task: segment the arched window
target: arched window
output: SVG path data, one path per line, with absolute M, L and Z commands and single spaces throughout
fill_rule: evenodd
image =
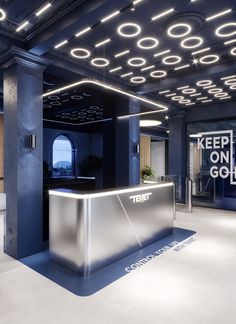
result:
M 71 141 L 67 136 L 63 135 L 59 135 L 54 141 L 53 146 L 53 156 L 52 160 L 53 164 L 53 175 L 56 176 L 71 176 L 74 174 L 73 167 L 74 153 L 74 149 Z

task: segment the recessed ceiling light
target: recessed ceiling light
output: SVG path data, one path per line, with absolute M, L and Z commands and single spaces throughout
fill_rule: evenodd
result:
M 110 62 L 108 62 L 110 61 L 104 58 L 94 58 L 91 62 L 91 64 L 97 67 L 103 67 L 108 66 Z
M 232 36 L 236 34 L 235 25 L 236 27 L 236 22 L 230 22 L 219 26 L 216 30 L 215 33 L 218 37 L 228 37 Z M 234 27 L 234 28 L 231 32 L 225 33 L 222 32 L 222 30 L 230 28 L 230 27 Z
M 224 90 L 221 88 L 212 88 L 214 89 L 209 89 L 208 92 L 209 93 L 213 94 L 222 92 Z
M 114 68 L 108 71 L 111 73 L 115 72 L 122 69 L 122 67 L 120 66 L 115 68 Z
M 138 36 L 141 32 L 141 27 L 137 24 L 129 22 L 130 23 L 125 23 L 119 26 L 117 30 L 120 35 L 124 37 L 134 37 Z M 129 32 L 125 31 L 127 28 L 128 30 L 133 29 L 133 31 L 131 32 Z
M 156 57 L 166 54 L 170 52 L 170 49 L 160 52 L 157 53 L 152 56 Z
M 6 18 L 6 14 L 4 10 L 2 9 L 0 9 L 0 21 L 2 21 Z
M 175 24 L 168 28 L 167 33 L 170 36 L 176 38 L 180 38 L 185 36 L 189 34 L 192 30 L 192 29 L 191 25 L 190 25 L 186 23 L 179 23 Z M 184 29 L 184 31 L 176 33 L 172 32 L 177 29 L 177 30 L 179 29 L 181 29 L 179 30 Z
M 143 127 L 158 126 L 162 124 L 162 123 L 161 121 L 153 120 L 140 120 L 140 126 Z
M 181 46 L 184 48 L 190 49 L 195 48 L 201 46 L 203 42 L 203 38 L 198 36 L 194 36 L 186 38 L 181 41 Z
M 110 42 L 112 40 L 109 38 L 107 39 L 106 39 L 102 41 L 98 42 L 100 43 L 95 44 L 96 49 L 97 48 Z
M 184 89 L 183 88 L 182 93 L 187 94 L 192 94 L 196 92 L 196 89 L 192 88 L 186 88 L 188 89 Z
M 228 41 L 224 42 L 224 45 L 228 45 L 236 42 L 236 38 L 232 39 Z
M 176 101 L 183 100 L 184 98 L 184 96 L 172 96 L 171 100 Z
M 71 54 L 72 56 L 77 58 L 80 59 L 84 59 L 90 57 L 91 55 L 90 51 L 86 50 L 88 49 L 80 48 L 76 48 L 72 50 L 71 49 Z
M 38 11 L 37 11 L 35 15 L 38 16 L 39 16 L 45 12 L 46 10 L 50 8 L 52 4 L 50 3 L 47 4 L 42 8 Z
M 176 70 L 184 69 L 190 67 L 190 64 L 185 65 L 174 68 L 174 70 L 178 71 Z
M 138 67 L 142 66 L 146 64 L 146 60 L 143 58 L 138 57 L 134 57 L 134 58 L 129 59 L 127 63 L 129 65 L 134 67 Z
M 18 32 L 28 25 L 29 23 L 29 21 L 26 21 L 20 25 L 16 30 L 16 32 Z
M 182 87 L 178 87 L 177 90 L 180 90 L 185 89 L 190 87 L 188 86 L 184 86 Z
M 141 71 L 145 71 L 155 68 L 155 65 L 150 65 L 152 66 L 148 66 L 146 67 L 141 69 Z
M 162 78 L 166 76 L 167 74 L 167 72 L 163 70 L 154 70 L 156 71 L 152 71 L 150 74 L 151 77 L 156 78 Z
M 88 27 L 78 32 L 75 36 L 78 37 L 86 33 L 91 30 L 91 27 Z
M 129 80 L 133 83 L 138 83 L 136 84 L 143 83 L 147 80 L 143 77 L 139 76 L 134 76 L 136 77 L 133 77 Z
M 225 85 L 229 85 L 227 86 L 231 85 L 236 84 L 236 78 L 231 78 L 233 79 L 229 79 L 225 81 Z
M 133 75 L 133 72 L 131 72 L 121 75 L 121 78 L 127 77 L 128 76 Z
M 120 52 L 114 55 L 114 57 L 117 57 L 115 58 L 123 56 L 131 52 L 129 51 L 131 50 L 126 50 L 121 52 Z
M 153 37 L 145 37 L 141 39 L 137 42 L 137 45 L 139 48 L 147 50 L 152 49 L 158 46 L 159 42 L 158 39 L 157 39 Z
M 162 94 L 170 92 L 170 90 L 166 90 L 158 92 L 160 94 Z
M 190 53 L 193 55 L 194 55 L 208 51 L 212 48 L 208 47 L 203 49 Z
M 174 65 L 180 62 L 181 62 L 182 58 L 180 56 L 172 55 L 171 56 L 167 56 L 162 59 L 162 63 L 168 65 Z
M 202 64 L 212 64 L 217 62 L 218 60 L 219 62 L 219 56 L 215 54 L 208 54 L 210 55 L 206 55 L 200 58 L 199 57 L 199 62 Z
M 209 21 L 215 19 L 219 17 L 227 14 L 233 11 L 231 10 L 233 9 L 226 9 L 226 10 L 219 12 L 206 18 L 206 21 Z
M 236 55 L 236 48 L 235 46 L 232 50 L 231 48 L 230 54 L 234 56 Z
M 228 96 L 228 93 L 224 92 L 220 92 L 222 93 L 218 93 L 214 94 L 214 97 L 219 98 Z
M 102 24 L 103 23 L 111 19 L 116 16 L 121 12 L 117 10 L 118 11 L 115 11 L 102 19 L 101 20 Z
M 54 46 L 55 49 L 59 48 L 68 43 L 68 40 L 65 40 L 61 42 Z
M 151 18 L 152 21 L 154 21 L 163 17 L 164 16 L 165 16 L 173 12 L 174 10 L 174 8 L 169 8 L 171 9 L 166 10 Z

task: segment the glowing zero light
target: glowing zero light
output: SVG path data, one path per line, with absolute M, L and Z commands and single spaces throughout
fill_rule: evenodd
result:
M 0 9 L 0 21 L 4 20 L 6 18 L 6 14 L 4 10 L 2 9 Z
M 204 40 L 200 37 L 196 36 L 192 36 L 192 37 L 185 38 L 183 41 L 182 39 L 181 46 L 184 48 L 190 49 L 198 47 L 202 45 L 203 41 Z M 192 42 L 195 42 L 195 44 L 192 44 Z
M 182 93 L 187 94 L 192 94 L 196 92 L 196 89 L 192 88 L 189 88 L 182 90 Z
M 152 71 L 150 74 L 151 77 L 156 78 L 162 78 L 166 76 L 167 74 L 167 72 L 163 70 L 154 70 L 156 71 Z
M 199 81 L 195 84 L 198 84 L 196 85 L 202 87 L 207 86 L 212 84 L 212 81 L 210 80 L 203 80 Z
M 143 83 L 147 80 L 145 78 L 140 76 L 135 76 L 137 77 L 133 77 L 129 80 L 133 83 L 138 83 L 136 84 Z
M 152 49 L 158 46 L 159 42 L 156 38 L 150 37 L 145 37 L 141 39 L 137 42 L 137 45 L 139 48 L 147 50 Z M 152 43 L 148 45 L 143 45 L 146 43 Z
M 182 61 L 180 60 L 182 60 L 180 56 L 170 55 L 172 56 L 167 56 L 163 58 L 162 62 L 167 65 L 174 65 L 180 62 Z
M 129 22 L 131 23 L 125 23 L 119 26 L 117 30 L 120 35 L 124 37 L 135 37 L 141 33 L 141 27 L 137 24 L 133 23 Z M 126 28 L 130 28 L 130 27 L 134 29 L 134 31 L 130 33 L 126 32 L 124 32 L 125 27 Z
M 71 51 L 71 55 L 76 58 L 80 59 L 84 59 L 90 57 L 91 55 L 90 51 L 86 50 L 88 49 L 80 48 L 76 48 L 72 50 Z M 83 54 L 78 54 L 78 53 L 82 53 Z
M 134 58 L 129 59 L 127 63 L 131 66 L 137 67 L 142 66 L 146 64 L 146 60 L 143 58 L 138 57 L 134 57 Z
M 232 50 L 231 48 L 230 54 L 234 56 L 236 56 L 236 48 L 235 46 Z
M 199 62 L 203 64 L 211 64 L 215 63 L 219 60 L 219 56 L 215 54 L 208 54 L 210 55 L 206 55 L 200 58 L 199 57 Z
M 177 23 L 179 24 L 175 24 L 168 28 L 167 33 L 170 36 L 176 38 L 180 38 L 185 36 L 189 34 L 192 30 L 192 29 L 191 25 L 184 23 Z M 181 33 L 173 33 L 173 29 L 174 30 L 179 28 L 182 28 L 186 30 Z
M 110 62 L 108 62 L 110 61 L 104 58 L 94 58 L 93 60 L 92 58 L 91 64 L 97 67 L 103 67 L 108 66 Z
M 235 31 L 236 23 L 234 22 L 230 22 L 219 26 L 216 30 L 215 32 L 218 37 L 228 37 L 232 36 L 236 34 L 236 29 Z M 221 31 L 225 29 L 229 27 L 234 27 L 234 30 L 230 32 L 226 33 L 224 33 Z
M 52 91 L 47 92 L 43 94 L 43 97 L 47 97 L 53 94 L 57 94 L 64 90 L 73 88 L 80 85 L 88 84 L 92 84 L 108 90 L 110 90 L 117 93 L 122 94 L 131 98 L 133 98 L 145 103 L 146 103 L 159 108 L 156 112 L 160 112 L 167 111 L 169 107 L 167 107 L 142 96 L 139 96 L 130 92 L 125 91 L 121 89 L 105 83 L 95 80 L 88 79 L 84 79 L 82 80 L 57 89 Z M 153 111 L 149 112 L 147 113 L 152 113 Z

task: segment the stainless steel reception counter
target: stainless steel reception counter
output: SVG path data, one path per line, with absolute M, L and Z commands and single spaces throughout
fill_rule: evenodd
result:
M 174 184 L 170 182 L 147 185 L 142 185 L 134 187 L 116 189 L 107 191 L 93 192 L 81 192 L 73 190 L 63 189 L 49 190 L 49 247 L 51 258 L 56 261 L 78 272 L 84 276 L 103 267 L 118 259 L 123 257 L 171 233 L 173 226 L 173 222 L 175 210 L 174 195 Z

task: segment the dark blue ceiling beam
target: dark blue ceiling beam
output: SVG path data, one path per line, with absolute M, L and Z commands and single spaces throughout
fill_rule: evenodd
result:
M 38 55 L 42 55 L 51 50 L 58 43 L 66 39 L 72 39 L 79 30 L 83 29 L 88 26 L 92 26 L 97 23 L 98 23 L 101 18 L 107 15 L 117 9 L 121 9 L 130 4 L 130 0 L 109 0 L 109 2 L 106 0 L 91 0 L 78 3 L 77 7 L 52 23 L 49 22 L 48 26 L 39 33 L 27 41 L 26 47 L 30 52 Z

